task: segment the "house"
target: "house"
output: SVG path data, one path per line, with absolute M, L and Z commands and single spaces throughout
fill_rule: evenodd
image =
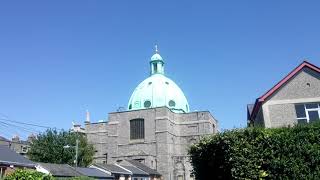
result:
M 162 177 L 162 175 L 158 172 L 155 170 L 150 168 L 144 164 L 139 162 L 140 161 L 135 160 L 127 159 L 125 160 L 121 162 L 120 161 L 120 166 L 125 167 L 125 168 L 129 166 L 130 167 L 134 166 L 135 167 L 141 170 L 146 173 L 147 173 L 147 174 L 150 179 L 151 180 L 160 180 Z M 133 180 L 135 180 L 134 177 Z
M 88 168 L 78 167 L 74 169 L 76 170 L 76 171 L 84 176 L 90 177 L 96 179 L 111 179 L 113 180 L 114 178 L 115 177 L 105 172 L 95 168 Z
M 53 177 L 66 178 L 73 177 L 82 176 L 82 174 L 78 172 L 73 168 L 70 165 L 66 164 L 62 164 L 44 163 L 38 163 L 36 167 L 36 170 L 43 173 L 52 175 Z
M 37 171 L 43 173 L 52 175 L 53 177 L 62 178 L 66 178 L 84 176 L 90 177 L 96 179 L 114 179 L 114 176 L 111 175 L 105 172 L 95 168 L 77 167 L 73 167 L 67 164 L 63 164 L 45 163 L 38 163 L 36 167 Z
M 248 126 L 258 126 L 267 128 L 280 127 L 292 126 L 296 124 L 313 122 L 319 120 L 320 116 L 320 68 L 306 61 L 304 61 L 273 87 L 260 97 L 256 99 L 255 103 L 247 106 Z
M 95 164 L 90 167 L 95 168 L 110 174 L 115 177 L 115 180 L 130 180 L 133 174 L 129 171 L 118 165 L 114 164 Z
M 18 137 L 20 136 L 15 136 L 10 140 L 4 137 L 0 136 L 0 145 L 5 145 L 9 147 L 9 148 L 13 150 L 17 153 L 26 157 L 27 155 L 27 153 L 30 148 L 30 144 L 32 141 L 32 140 L 36 138 L 35 135 L 31 134 L 28 138 L 27 140 L 22 140 Z
M 0 177 L 2 177 L 8 174 L 9 174 L 17 169 L 35 169 L 35 163 L 31 161 L 23 156 L 19 154 L 18 154 L 12 150 L 6 145 L 0 145 Z
M 9 147 L 10 144 L 10 140 L 2 136 L 0 136 L 0 145 L 5 145 Z

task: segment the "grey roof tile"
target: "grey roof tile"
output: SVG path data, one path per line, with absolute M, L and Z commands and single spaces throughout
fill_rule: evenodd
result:
M 113 174 L 120 174 L 131 175 L 131 173 L 120 167 L 112 164 L 95 164 L 96 166 L 106 170 L 112 173 Z
M 12 165 L 27 167 L 35 167 L 35 163 L 30 160 L 19 154 L 18 154 L 9 148 L 8 146 L 4 145 L 0 145 L 0 162 L 1 164 Z
M 134 166 L 149 174 L 150 175 L 156 175 L 161 176 L 161 174 L 155 170 L 150 168 L 150 167 L 147 166 L 135 160 L 132 160 L 128 159 L 125 161 L 127 161 Z
M 44 163 L 37 163 L 47 170 L 54 176 L 59 177 L 69 177 L 82 176 L 82 174 L 78 173 L 74 168 L 67 164 L 62 164 Z
M 136 175 L 143 176 L 147 176 L 145 177 L 149 176 L 149 174 L 136 167 L 132 166 L 124 166 L 122 165 L 120 166 L 132 172 L 134 177 Z
M 112 179 L 115 177 L 113 176 L 112 176 L 104 172 L 94 168 L 88 168 L 79 167 L 75 168 L 75 170 L 85 176 L 97 178 Z

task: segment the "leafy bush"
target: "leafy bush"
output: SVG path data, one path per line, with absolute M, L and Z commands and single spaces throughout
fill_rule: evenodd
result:
M 287 128 L 268 129 L 256 128 L 239 129 L 228 131 L 208 137 L 203 138 L 199 143 L 194 145 L 189 149 L 196 179 L 222 179 L 320 179 L 320 123 L 312 124 Z
M 49 175 L 43 174 L 45 173 L 38 172 L 34 170 L 24 170 L 21 169 L 17 170 L 11 174 L 5 177 L 4 180 L 36 180 L 53 180 L 53 177 Z

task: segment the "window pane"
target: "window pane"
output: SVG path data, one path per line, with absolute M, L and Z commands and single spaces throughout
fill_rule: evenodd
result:
M 130 139 L 143 139 L 144 137 L 144 119 L 135 119 L 130 121 Z
M 298 124 L 306 124 L 307 123 L 307 119 L 298 119 L 297 122 L 298 120 Z
M 314 103 L 309 103 L 311 104 L 306 104 L 306 107 L 307 109 L 318 108 L 318 104 Z
M 308 111 L 309 118 L 309 122 L 313 122 L 319 120 L 319 115 L 318 111 Z
M 302 118 L 306 117 L 304 105 L 302 104 L 297 104 L 295 105 L 296 113 L 297 118 Z

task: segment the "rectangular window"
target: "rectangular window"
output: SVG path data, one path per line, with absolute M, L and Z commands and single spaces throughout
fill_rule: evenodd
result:
M 154 68 L 154 72 L 157 73 L 158 72 L 157 68 L 157 64 L 155 64 L 157 63 L 153 64 Z
M 177 177 L 178 180 L 183 180 L 183 176 L 182 175 L 178 175 L 178 179 Z
M 297 104 L 295 105 L 296 113 L 297 118 L 305 118 L 306 117 L 305 108 L 304 104 Z
M 138 139 L 144 139 L 144 119 L 132 119 L 134 120 L 130 120 L 130 138 L 131 140 Z
M 313 122 L 319 120 L 319 115 L 318 111 L 314 110 L 312 111 L 308 111 L 309 121 L 309 122 Z
M 305 104 L 305 105 L 307 109 L 311 109 L 318 108 L 318 104 L 316 103 L 312 103 L 308 104 Z
M 307 123 L 316 121 L 320 120 L 320 104 L 318 103 L 307 103 L 305 104 L 295 104 L 295 108 L 296 112 L 297 120 L 299 124 Z

